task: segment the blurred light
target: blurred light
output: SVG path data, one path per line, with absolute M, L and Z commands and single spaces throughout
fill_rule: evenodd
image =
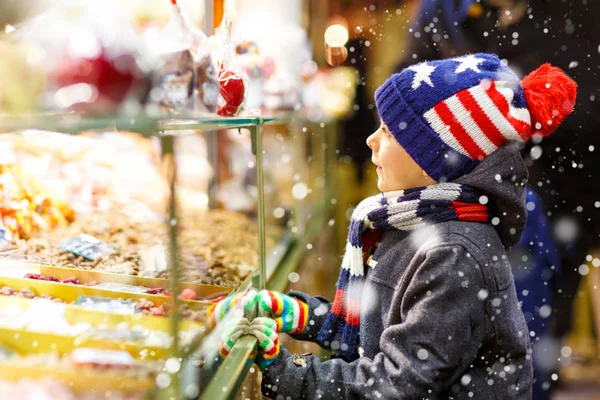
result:
M 308 193 L 308 188 L 306 184 L 302 182 L 298 182 L 293 186 L 292 191 L 292 195 L 295 199 L 300 200 L 301 200 L 307 197 Z
M 78 103 L 90 103 L 96 100 L 98 96 L 98 92 L 95 86 L 84 83 L 78 83 L 61 88 L 56 91 L 54 98 L 57 105 L 62 108 L 68 108 Z
M 338 66 L 342 64 L 346 59 L 348 55 L 347 49 L 343 46 L 339 47 L 331 47 L 326 44 L 325 49 L 325 58 L 327 63 L 332 66 Z
M 5 33 L 8 34 L 14 31 L 15 31 L 15 27 L 9 24 L 8 23 L 5 27 Z
M 175 374 L 176 373 L 180 370 L 181 366 L 181 362 L 179 359 L 175 358 L 171 358 L 166 361 L 165 366 L 166 371 L 171 374 Z
M 328 19 L 326 26 L 336 25 L 340 25 L 346 29 L 347 30 L 349 30 L 349 25 L 347 20 L 343 16 L 339 14 L 335 14 Z
M 293 272 L 288 275 L 288 280 L 293 283 L 297 283 L 300 279 L 299 273 Z
M 279 207 L 273 210 L 273 216 L 278 219 L 283 218 L 285 215 L 285 211 L 283 208 Z
M 348 30 L 343 26 L 339 24 L 335 24 L 328 27 L 325 32 L 324 36 L 326 44 L 331 47 L 341 47 L 345 45 L 348 41 L 349 37 Z

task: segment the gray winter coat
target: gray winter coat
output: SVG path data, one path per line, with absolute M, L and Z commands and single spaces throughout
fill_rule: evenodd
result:
M 307 356 L 304 366 L 283 347 L 279 357 L 263 374 L 262 391 L 265 396 L 278 399 L 379 399 L 444 399 L 523 400 L 531 398 L 532 364 L 528 329 L 517 300 L 513 278 L 505 251 L 518 241 L 526 219 L 524 187 L 527 171 L 514 143 L 497 150 L 469 174 L 455 181 L 478 188 L 488 194 L 491 207 L 499 218 L 491 224 L 451 221 L 410 232 L 385 231 L 371 261 L 361 302 L 360 346 L 365 353 L 352 363 L 337 359 L 322 362 L 317 356 Z M 310 305 L 310 325 L 297 339 L 314 341 L 331 305 L 326 299 L 292 291 Z

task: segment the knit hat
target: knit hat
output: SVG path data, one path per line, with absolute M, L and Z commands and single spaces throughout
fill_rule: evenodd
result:
M 392 76 L 376 90 L 375 99 L 380 117 L 399 143 L 415 161 L 430 177 L 439 182 L 450 181 L 471 171 L 484 159 L 508 140 L 526 142 L 536 135 L 546 136 L 553 132 L 574 107 L 577 87 L 576 83 L 558 68 L 545 64 L 521 80 L 494 54 L 478 53 L 461 57 L 415 64 Z

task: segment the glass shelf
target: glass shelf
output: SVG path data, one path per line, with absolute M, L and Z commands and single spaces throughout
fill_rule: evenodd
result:
M 148 136 L 156 136 L 159 132 L 170 131 L 195 130 L 212 130 L 242 128 L 265 124 L 287 123 L 293 119 L 293 115 L 285 115 L 265 118 L 254 116 L 232 117 L 223 117 L 204 115 L 183 114 L 179 115 L 150 116 L 143 114 L 91 117 L 76 113 L 38 113 L 17 115 L 9 114 L 0 114 L 0 132 L 10 132 L 31 129 L 39 129 L 55 131 L 66 133 L 76 133 L 89 130 L 113 129 L 133 131 Z

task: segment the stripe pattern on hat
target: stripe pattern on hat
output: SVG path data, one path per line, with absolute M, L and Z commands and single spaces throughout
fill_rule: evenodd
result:
M 419 63 L 391 76 L 375 91 L 375 101 L 380 117 L 398 142 L 418 165 L 432 178 L 438 182 L 449 182 L 471 171 L 486 157 L 509 140 L 521 141 L 530 139 L 533 129 L 524 90 L 519 77 L 501 60 L 494 54 L 478 53 L 460 57 Z
M 444 142 L 462 154 L 472 159 L 481 161 L 508 140 L 523 141 L 522 136 L 528 133 L 531 129 L 531 119 L 527 109 L 514 106 L 513 101 L 516 93 L 502 81 L 491 81 L 485 80 L 471 88 L 463 90 L 439 103 L 425 113 L 424 118 Z

